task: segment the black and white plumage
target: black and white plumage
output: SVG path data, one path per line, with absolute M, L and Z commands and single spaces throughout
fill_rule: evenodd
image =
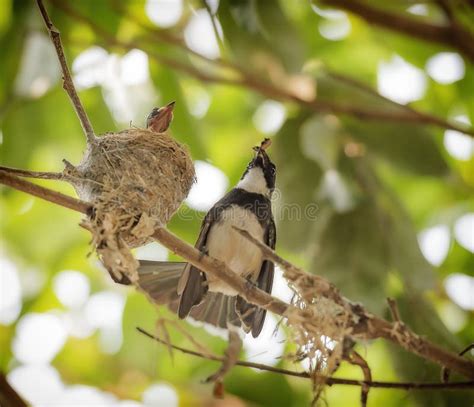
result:
M 273 249 L 276 242 L 276 230 L 272 214 L 270 198 L 275 185 L 276 169 L 263 148 L 257 148 L 255 158 L 250 162 L 239 183 L 211 208 L 204 219 L 195 247 L 204 253 L 222 261 L 232 270 L 270 294 L 273 284 L 274 266 L 271 261 L 264 260 L 260 249 L 249 241 L 233 228 L 236 227 L 247 231 Z M 225 329 L 230 325 L 239 326 L 256 337 L 260 334 L 265 319 L 266 311 L 248 303 L 229 286 L 221 281 L 204 273 L 191 264 L 181 263 L 140 261 L 139 284 L 154 303 L 166 304 L 182 318 L 189 316 Z

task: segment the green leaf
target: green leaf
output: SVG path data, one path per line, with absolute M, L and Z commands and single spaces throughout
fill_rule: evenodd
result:
M 388 294 L 388 272 L 393 271 L 399 273 L 406 286 L 420 290 L 432 287 L 433 275 L 431 268 L 422 255 L 417 243 L 416 233 L 408 216 L 401 207 L 396 197 L 379 183 L 372 169 L 362 159 L 354 163 L 353 171 L 357 171 L 359 181 L 367 194 L 352 211 L 345 213 L 333 213 L 329 220 L 315 237 L 316 241 L 310 272 L 325 276 L 338 286 L 347 297 L 361 302 L 374 312 L 381 313 L 385 308 L 385 300 Z M 349 162 L 348 168 L 352 168 Z
M 323 173 L 319 165 L 314 161 L 305 157 L 298 142 L 298 136 L 302 126 L 308 117 L 307 113 L 286 122 L 275 137 L 275 141 L 272 146 L 272 155 L 277 167 L 276 195 L 278 198 L 276 202 L 275 214 L 278 230 L 278 241 L 282 246 L 291 250 L 303 251 L 306 245 L 310 244 L 308 237 L 313 229 L 313 225 L 317 218 L 309 219 L 305 214 L 308 209 L 317 208 L 314 198 Z
M 21 1 L 13 3 L 13 13 L 10 17 L 8 14 L 8 4 L 2 4 L 3 21 L 3 25 L 0 31 L 0 48 L 2 51 L 2 62 L 0 66 L 0 120 L 3 120 L 4 112 L 14 101 L 13 88 L 15 80 L 21 61 L 24 41 L 26 36 L 28 11 L 30 10 L 31 6 L 28 2 Z
M 448 167 L 432 134 L 427 130 L 426 126 L 403 123 L 394 123 L 371 121 L 362 121 L 346 118 L 345 123 L 351 134 L 359 141 L 367 145 L 368 150 L 391 164 L 396 166 L 401 169 L 425 176 L 445 176 L 449 171 Z
M 434 308 L 423 296 L 418 290 L 406 290 L 404 294 L 396 299 L 402 320 L 416 333 L 453 352 L 459 352 L 463 346 L 453 334 L 449 332 L 439 318 Z M 411 353 L 406 352 L 398 346 L 390 344 L 388 348 L 394 364 L 401 378 L 407 381 L 418 381 L 421 377 L 425 381 L 439 381 L 441 366 L 433 364 Z M 474 400 L 474 390 L 460 392 L 445 392 L 441 391 L 415 392 L 413 395 L 420 405 L 427 405 L 439 407 L 464 405 L 467 400 Z M 457 380 L 463 380 L 459 376 Z M 456 380 L 453 376 L 452 381 Z

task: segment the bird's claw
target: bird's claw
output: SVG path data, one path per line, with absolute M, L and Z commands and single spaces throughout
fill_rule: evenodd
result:
M 208 250 L 205 246 L 200 249 L 199 261 L 201 261 L 202 260 L 204 256 L 208 256 L 209 255 L 209 251 Z

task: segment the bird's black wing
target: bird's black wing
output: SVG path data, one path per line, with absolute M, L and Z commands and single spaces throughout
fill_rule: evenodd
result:
M 208 290 L 208 286 L 205 274 L 200 270 L 188 262 L 179 281 L 177 290 L 180 297 L 178 312 L 179 318 L 185 318 L 189 313 L 192 307 L 200 303 Z M 217 219 L 222 209 L 218 202 L 214 207 L 210 209 L 203 221 L 199 235 L 196 243 L 194 247 L 204 253 L 205 253 L 208 234 L 213 222 Z
M 236 300 L 236 309 L 241 318 L 243 327 L 247 332 L 251 331 L 253 337 L 258 337 L 262 329 L 266 314 L 266 310 L 263 309 L 248 303 L 239 295 Z M 274 263 L 268 260 L 264 260 L 256 280 L 256 286 L 261 289 L 269 293 L 271 293 L 274 275 Z M 270 219 L 264 237 L 265 244 L 273 249 L 275 248 L 276 240 L 276 227 L 272 216 L 270 214 Z
M 268 260 L 264 260 L 258 277 L 257 284 L 258 287 L 268 293 L 271 293 L 274 276 L 274 263 Z M 252 336 L 257 337 L 260 333 L 262 329 L 266 314 L 266 309 L 258 308 L 255 313 L 252 325 Z M 274 250 L 276 243 L 276 226 L 272 217 L 265 236 L 265 244 Z

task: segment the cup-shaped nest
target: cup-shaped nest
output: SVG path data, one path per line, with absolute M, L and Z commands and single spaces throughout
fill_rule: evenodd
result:
M 149 241 L 155 228 L 166 225 L 187 195 L 195 179 L 193 162 L 186 148 L 166 133 L 157 133 L 148 129 L 132 128 L 116 133 L 107 133 L 97 138 L 95 142 L 88 145 L 81 163 L 77 167 L 67 164 L 65 171 L 66 179 L 72 184 L 81 199 L 93 204 L 94 212 L 86 222 L 94 237 L 94 242 L 105 266 L 109 269 L 121 270 L 120 262 L 127 262 L 113 251 L 124 249 L 125 257 L 132 256 L 127 248 L 140 246 Z

